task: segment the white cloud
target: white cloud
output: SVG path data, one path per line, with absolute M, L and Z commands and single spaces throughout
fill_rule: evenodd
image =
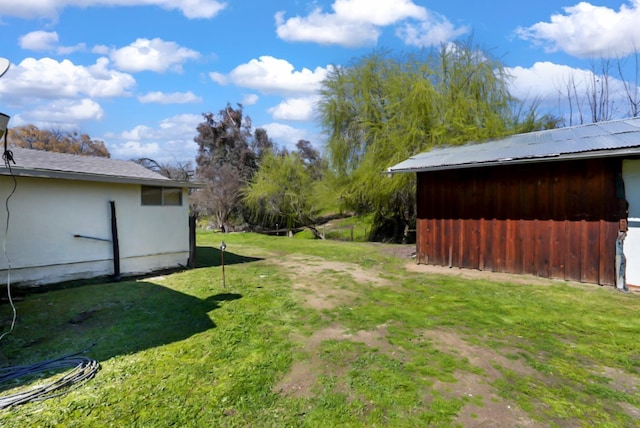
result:
M 142 143 L 138 141 L 129 141 L 121 144 L 107 144 L 107 147 L 113 157 L 124 159 L 132 159 L 144 157 L 153 158 L 160 150 L 158 143 Z
M 334 14 L 323 14 L 320 9 L 315 9 L 308 17 L 295 17 L 284 20 L 284 12 L 278 12 L 275 16 L 278 37 L 286 41 L 305 42 L 313 42 L 325 45 L 339 45 L 347 47 L 356 47 L 376 44 L 381 32 L 376 25 L 359 22 L 347 21 Z
M 561 92 L 565 92 L 567 84 L 574 82 L 582 93 L 584 82 L 588 80 L 593 74 L 587 70 L 577 69 L 569 66 L 556 64 L 549 62 L 538 62 L 529 68 L 519 66 L 505 69 L 513 78 L 510 89 L 512 95 L 521 100 L 530 100 L 537 98 L 550 101 L 557 100 Z
M 185 133 L 191 141 L 196 134 L 197 126 L 204 121 L 203 115 L 187 114 L 181 114 L 169 118 L 163 119 L 159 125 L 163 135 L 170 139 L 177 139 L 184 138 Z
M 93 100 L 87 98 L 78 100 L 61 100 L 36 107 L 21 114 L 21 118 L 42 128 L 58 127 L 65 128 L 72 128 L 76 127 L 78 122 L 94 120 L 100 120 L 103 116 L 103 110 L 101 106 Z
M 308 134 L 306 130 L 292 127 L 291 126 L 279 123 L 271 123 L 260 126 L 260 127 L 265 129 L 271 139 L 280 145 L 284 145 L 288 150 L 294 150 L 297 143 L 300 139 L 309 139 Z
M 86 45 L 84 43 L 80 43 L 74 46 L 58 46 L 59 37 L 57 33 L 58 32 L 35 31 L 20 37 L 19 44 L 22 49 L 36 51 L 53 51 L 63 55 L 86 49 Z
M 286 99 L 275 107 L 269 109 L 268 112 L 272 115 L 274 119 L 279 120 L 309 121 L 314 119 L 315 111 L 315 105 L 318 101 L 318 96 L 310 96 L 312 97 L 294 98 Z
M 183 114 L 167 118 L 159 122 L 157 127 L 153 128 L 148 126 L 142 125 L 137 126 L 128 131 L 124 131 L 118 136 L 113 137 L 129 140 L 141 141 L 146 140 L 169 140 L 183 137 L 186 133 L 190 134 L 188 138 L 191 139 L 195 136 L 197 125 L 201 123 L 203 119 L 201 115 Z
M 383 27 L 405 23 L 404 29 L 396 33 L 408 44 L 423 46 L 433 45 L 450 40 L 469 31 L 466 27 L 456 28 L 444 17 L 427 11 L 424 7 L 414 4 L 412 0 L 336 0 L 332 5 L 333 13 L 326 13 L 320 8 L 316 8 L 306 17 L 297 16 L 285 20 L 285 13 L 281 11 L 275 15 L 278 37 L 286 41 L 309 42 L 340 45 L 348 47 L 356 47 L 376 44 Z M 414 24 L 408 21 L 419 23 Z
M 630 5 L 622 4 L 619 11 L 603 6 L 595 6 L 587 2 L 581 2 L 573 6 L 563 8 L 565 14 L 555 14 L 550 17 L 550 22 L 539 22 L 527 28 L 519 28 L 515 31 L 521 38 L 542 46 L 549 52 L 561 51 L 577 57 L 623 57 L 639 50 L 640 43 L 640 0 L 630 0 Z
M 573 110 L 573 118 L 566 117 L 575 122 L 581 113 L 588 121 L 590 116 L 590 109 L 588 95 L 597 90 L 602 78 L 596 75 L 590 70 L 575 68 L 564 65 L 560 65 L 549 62 L 537 62 L 530 68 L 519 67 L 507 68 L 506 71 L 513 77 L 510 87 L 511 94 L 518 99 L 528 102 L 538 101 L 541 113 L 555 111 L 559 114 L 567 116 L 569 111 L 569 99 Z M 628 103 L 623 82 L 610 75 L 607 80 L 609 101 L 613 102 L 611 113 L 615 118 L 629 115 L 625 110 Z
M 83 8 L 105 6 L 145 6 L 152 5 L 168 10 L 179 10 L 186 17 L 191 19 L 200 18 L 211 18 L 215 16 L 226 7 L 226 4 L 217 0 L 18 0 L 0 0 L 0 6 L 3 16 L 15 16 L 30 19 L 43 17 L 52 18 L 56 18 L 63 9 L 69 7 L 79 7 Z
M 216 72 L 210 72 L 209 75 L 212 81 L 224 86 L 224 85 L 228 84 L 228 80 L 226 76 L 220 73 Z
M 194 161 L 197 150 L 197 145 L 193 140 L 197 133 L 197 127 L 203 120 L 202 115 L 182 114 L 161 120 L 155 127 L 140 125 L 119 134 L 108 134 L 105 138 L 108 148 L 114 157 L 128 159 L 142 157 L 149 157 L 162 163 Z
M 27 104 L 34 99 L 75 98 L 84 96 L 95 97 L 122 97 L 130 95 L 129 91 L 134 87 L 136 82 L 131 75 L 113 70 L 108 68 L 109 62 L 106 58 L 99 58 L 94 65 L 88 67 L 76 65 L 68 60 L 59 61 L 49 58 L 26 58 L 20 64 L 12 67 L 9 71 L 0 81 L 0 93 L 6 101 L 10 99 L 16 104 L 20 103 Z
M 321 82 L 326 78 L 327 68 L 316 67 L 313 71 L 306 68 L 296 72 L 293 65 L 287 61 L 269 56 L 263 56 L 258 59 L 253 59 L 248 63 L 237 66 L 229 75 L 220 77 L 217 81 L 230 81 L 239 86 L 256 90 L 264 94 L 281 94 L 290 95 L 315 93 L 320 87 Z
M 429 13 L 427 18 L 418 24 L 407 23 L 396 31 L 396 35 L 402 39 L 407 45 L 421 47 L 437 46 L 444 42 L 451 41 L 462 35 L 469 33 L 470 29 L 466 26 L 456 27 L 447 19 L 441 15 L 433 13 Z
M 103 55 L 108 56 L 112 49 L 105 45 L 95 45 L 91 50 L 91 52 L 99 55 Z
M 157 38 L 151 39 L 143 39 L 141 38 L 123 48 L 112 50 L 110 56 L 116 66 L 122 70 L 130 72 L 151 71 L 162 73 L 168 70 L 181 72 L 183 63 L 191 59 L 196 59 L 201 56 L 198 52 L 180 46 L 174 42 L 167 42 Z
M 56 48 L 56 52 L 60 55 L 67 55 L 76 52 L 81 51 L 85 51 L 87 48 L 85 43 L 79 43 L 79 44 L 72 46 L 59 46 Z
M 402 20 L 409 18 L 421 20 L 425 18 L 427 14 L 426 9 L 416 5 L 410 0 L 396 0 L 392 1 L 384 0 L 336 0 L 332 7 L 336 15 L 350 21 L 371 23 L 375 25 L 382 26 L 390 25 Z
M 51 51 L 55 48 L 59 40 L 57 32 L 33 31 L 19 38 L 19 46 L 23 49 L 35 51 Z
M 191 91 L 183 92 L 165 93 L 157 91 L 155 92 L 151 92 L 144 95 L 138 96 L 138 100 L 142 103 L 174 104 L 198 103 L 202 102 L 202 98 L 193 94 Z
M 121 135 L 122 138 L 132 140 L 139 141 L 145 138 L 151 138 L 155 137 L 153 134 L 153 129 L 147 126 L 139 125 L 128 131 L 123 131 Z
M 244 94 L 242 100 L 241 104 L 244 106 L 254 105 L 258 102 L 259 98 L 259 96 L 255 94 Z

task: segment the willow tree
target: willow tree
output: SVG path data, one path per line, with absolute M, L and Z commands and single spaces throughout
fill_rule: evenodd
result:
M 523 123 L 519 115 L 523 108 L 508 92 L 508 78 L 501 63 L 469 42 L 444 46 L 438 50 L 414 55 L 394 56 L 388 51 L 379 51 L 358 59 L 346 67 L 335 67 L 323 83 L 319 108 L 322 124 L 329 137 L 325 149 L 332 171 L 337 177 L 336 186 L 345 207 L 358 213 L 375 212 L 374 238 L 390 237 L 398 241 L 415 219 L 415 174 L 403 174 L 390 178 L 382 172 L 389 167 L 415 154 L 441 144 L 458 144 L 503 136 L 520 130 Z M 534 113 L 528 113 L 524 119 L 530 120 Z M 526 126 L 536 127 L 535 121 Z
M 302 226 L 308 227 L 318 236 L 317 231 L 313 225 L 323 203 L 319 197 L 318 187 L 321 182 L 319 166 L 321 162 L 309 162 L 308 153 L 318 154 L 305 140 L 298 143 L 299 151 L 289 152 L 285 151 L 278 153 L 271 151 L 267 152 L 262 158 L 259 169 L 243 192 L 244 203 L 250 207 L 253 212 L 261 216 L 266 216 L 266 224 L 277 224 L 291 228 Z

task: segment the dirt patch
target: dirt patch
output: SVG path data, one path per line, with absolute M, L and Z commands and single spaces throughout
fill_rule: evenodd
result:
M 355 333 L 350 333 L 337 324 L 320 330 L 308 337 L 298 335 L 294 340 L 299 343 L 302 351 L 309 356 L 309 359 L 295 362 L 290 370 L 274 388 L 278 393 L 299 398 L 310 398 L 315 395 L 313 390 L 317 383 L 319 376 L 324 375 L 345 379 L 347 372 L 347 367 L 351 362 L 349 356 L 343 356 L 341 365 L 324 363 L 320 356 L 321 343 L 328 340 L 342 340 L 362 343 L 372 348 L 376 348 L 382 352 L 387 352 L 392 355 L 396 353 L 396 349 L 392 348 L 386 339 L 387 325 L 382 325 L 372 331 L 359 331 Z M 345 391 L 348 389 L 346 384 L 337 388 Z M 357 354 L 352 356 L 356 358 Z
M 433 342 L 440 351 L 461 356 L 467 359 L 471 365 L 482 369 L 489 377 L 493 378 L 500 377 L 502 373 L 495 367 L 498 366 L 507 369 L 521 376 L 537 376 L 538 372 L 518 359 L 511 359 L 504 356 L 491 349 L 470 344 L 454 332 L 439 330 L 427 330 L 422 333 L 422 337 Z
M 536 371 L 519 360 L 510 359 L 491 349 L 473 345 L 468 343 L 454 332 L 439 330 L 423 331 L 421 337 L 432 342 L 437 349 L 443 352 L 460 356 L 467 359 L 472 366 L 481 368 L 484 374 L 479 374 L 463 371 L 456 372 L 456 383 L 437 381 L 432 388 L 446 396 L 461 397 L 469 398 L 469 402 L 459 413 L 455 422 L 465 427 L 518 427 L 541 426 L 539 422 L 534 421 L 514 403 L 504 399 L 496 394 L 495 390 L 488 382 L 493 379 L 501 378 L 502 374 L 498 367 L 510 370 L 520 376 L 524 377 L 528 376 L 535 377 L 539 375 Z M 481 405 L 477 402 L 481 397 Z
M 345 274 L 351 276 L 354 281 L 362 285 L 379 286 L 391 285 L 390 281 L 380 277 L 378 273 L 374 271 L 365 269 L 356 264 L 336 261 L 328 261 L 320 257 L 306 256 L 289 256 L 281 259 L 280 264 L 295 271 L 298 276 L 306 277 L 310 276 L 318 282 L 323 276 L 329 276 L 333 273 Z
M 453 332 L 439 331 L 423 331 L 420 340 L 431 340 L 439 350 L 468 359 L 470 364 L 483 370 L 483 375 L 461 371 L 456 373 L 457 383 L 436 382 L 432 388 L 445 396 L 468 397 L 469 401 L 459 414 L 455 422 L 467 427 L 502 426 L 523 427 L 537 425 L 516 405 L 499 397 L 488 381 L 503 375 L 496 367 L 502 367 L 524 376 L 535 376 L 535 371 L 518 360 L 509 359 L 492 350 L 469 344 Z M 314 398 L 319 376 L 329 376 L 345 380 L 334 387 L 346 393 L 349 389 L 346 383 L 349 367 L 357 355 L 343 355 L 340 363 L 324 361 L 321 355 L 322 342 L 329 340 L 340 340 L 358 342 L 395 358 L 405 358 L 405 351 L 390 344 L 387 338 L 387 325 L 382 325 L 371 331 L 349 332 L 338 324 L 320 330 L 309 336 L 298 336 L 294 339 L 308 357 L 293 364 L 290 370 L 274 388 L 278 393 L 299 398 Z M 389 286 L 391 282 L 379 277 L 376 271 L 366 270 L 355 264 L 330 261 L 312 256 L 288 256 L 277 263 L 288 270 L 293 280 L 293 288 L 304 306 L 319 310 L 328 310 L 355 300 L 358 295 L 353 283 L 364 286 Z M 414 246 L 390 246 L 381 250 L 399 258 L 410 260 Z M 409 262 L 406 269 L 413 271 L 452 274 L 450 269 L 421 265 Z M 480 275 L 492 280 L 500 280 L 502 274 L 487 276 L 487 272 L 464 271 L 458 270 L 458 274 L 473 278 Z M 351 280 L 351 284 L 339 281 L 344 275 Z M 511 275 L 502 279 L 514 281 Z M 425 396 L 425 403 L 431 399 Z
M 491 386 L 486 383 L 486 377 L 466 372 L 456 372 L 457 383 L 436 382 L 432 388 L 446 396 L 464 397 L 470 400 L 458 414 L 454 422 L 464 427 L 535 427 L 545 426 L 533 420 L 523 411 L 513 404 L 497 396 Z M 479 398 L 482 404 L 476 404 Z
M 611 380 L 608 386 L 617 391 L 625 393 L 636 397 L 640 392 L 640 379 L 639 377 L 619 369 L 608 367 L 601 367 L 599 372 L 594 372 L 592 369 L 592 373 L 604 376 Z M 626 414 L 635 419 L 640 420 L 640 408 L 625 402 L 619 402 L 620 407 L 624 410 Z
M 600 374 L 612 380 L 611 381 L 610 386 L 615 390 L 632 395 L 636 395 L 640 393 L 640 380 L 638 377 L 619 369 L 608 367 L 601 367 L 602 372 L 595 374 Z
M 356 264 L 342 262 L 328 261 L 319 257 L 307 256 L 289 256 L 277 261 L 279 265 L 288 269 L 293 280 L 293 287 L 305 307 L 319 310 L 331 309 L 354 300 L 358 295 L 352 288 L 352 282 L 364 286 L 386 286 L 391 285 L 390 281 L 380 277 L 375 271 L 366 270 Z M 340 280 L 345 277 L 351 280 Z
M 522 376 L 538 376 L 537 372 L 520 361 L 507 358 L 493 350 L 470 344 L 454 333 L 440 330 L 422 332 L 419 340 L 429 340 L 441 351 L 467 359 L 471 365 L 482 369 L 484 373 L 480 374 L 464 371 L 455 372 L 456 383 L 436 381 L 431 388 L 444 396 L 468 398 L 468 402 L 460 412 L 454 422 L 465 427 L 518 427 L 545 426 L 533 420 L 515 404 L 498 396 L 488 381 L 503 376 L 496 367 L 502 367 Z M 349 388 L 346 381 L 350 364 L 357 358 L 357 354 L 343 355 L 339 363 L 330 363 L 322 359 L 320 353 L 323 342 L 329 340 L 342 340 L 362 343 L 392 357 L 405 359 L 404 350 L 390 344 L 387 339 L 387 325 L 383 324 L 371 331 L 348 332 L 338 324 L 322 329 L 307 337 L 298 335 L 295 339 L 308 358 L 294 363 L 290 370 L 273 389 L 280 394 L 298 398 L 314 398 L 319 376 L 330 376 L 346 380 L 335 386 L 336 390 L 348 393 Z M 428 396 L 423 399 L 429 403 L 432 397 Z

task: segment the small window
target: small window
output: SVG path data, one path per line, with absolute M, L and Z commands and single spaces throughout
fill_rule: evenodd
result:
M 182 188 L 173 188 L 150 186 L 142 186 L 141 193 L 141 201 L 142 205 L 150 205 L 181 206 L 182 204 Z

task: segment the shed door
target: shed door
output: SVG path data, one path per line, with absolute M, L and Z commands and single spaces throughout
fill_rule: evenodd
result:
M 640 286 L 640 160 L 623 160 L 623 177 L 625 185 L 625 193 L 626 199 L 629 204 L 628 224 L 629 228 L 624 243 L 624 252 L 626 259 L 626 282 L 630 285 Z

